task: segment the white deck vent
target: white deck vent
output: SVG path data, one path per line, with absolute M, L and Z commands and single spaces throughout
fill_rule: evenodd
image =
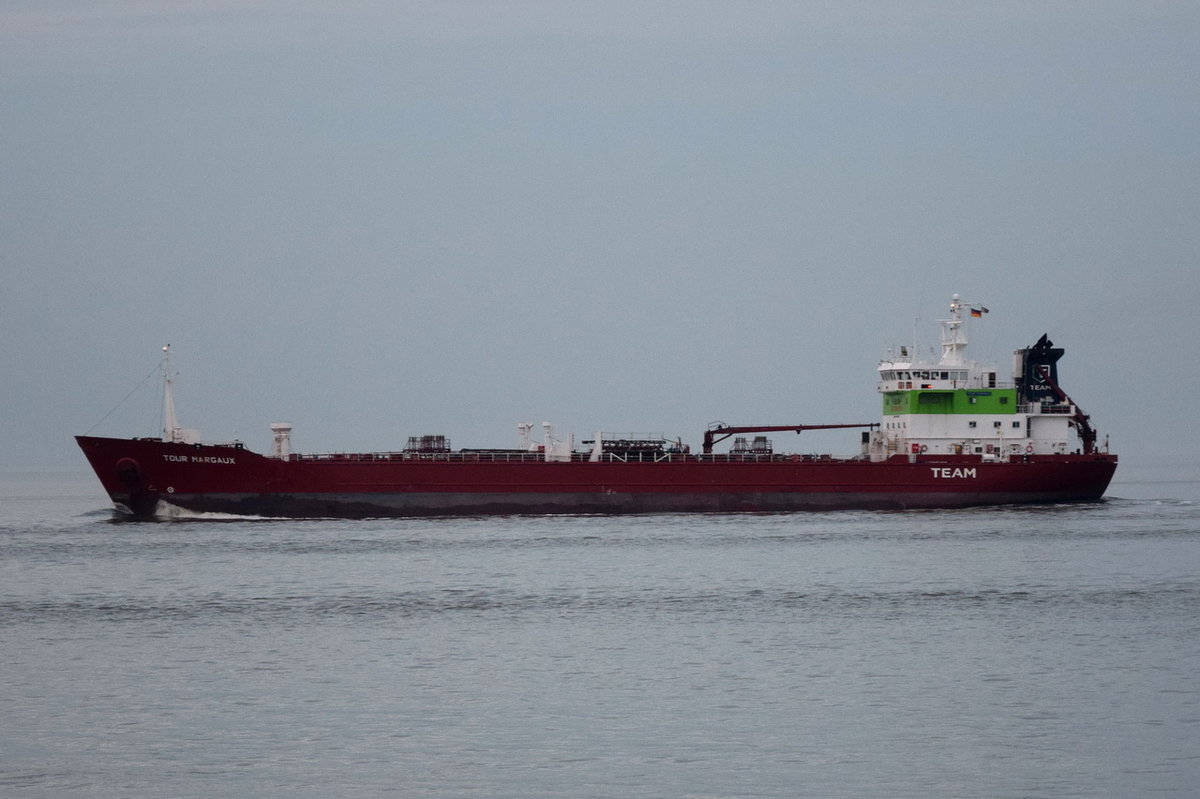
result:
M 539 446 L 533 439 L 533 430 L 534 426 L 532 423 L 522 422 L 517 425 L 518 432 L 519 448 L 523 450 L 533 452 L 538 450 Z
M 290 443 L 290 437 L 293 427 L 291 423 L 283 422 L 277 422 L 270 425 L 273 435 L 273 447 L 272 456 L 277 459 L 287 461 L 290 459 L 291 450 Z
M 544 445 L 544 455 L 546 461 L 570 461 L 573 447 L 573 435 L 569 436 L 567 441 L 560 440 L 555 437 L 552 423 L 543 421 Z

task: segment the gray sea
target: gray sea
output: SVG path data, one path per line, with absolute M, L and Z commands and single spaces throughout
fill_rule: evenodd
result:
M 1192 797 L 1200 795 L 1200 466 L 1122 467 L 1106 502 L 1087 505 L 927 512 L 335 521 L 240 520 L 115 523 L 97 483 L 89 474 L 0 474 L 0 796 L 7 797 L 965 797 Z

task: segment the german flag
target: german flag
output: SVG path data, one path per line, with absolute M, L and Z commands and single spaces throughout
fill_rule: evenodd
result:
M 980 308 L 971 308 L 970 313 L 973 318 L 980 318 L 984 314 L 988 313 L 989 309 L 981 306 Z

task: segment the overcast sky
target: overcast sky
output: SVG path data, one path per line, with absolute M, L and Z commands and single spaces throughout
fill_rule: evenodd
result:
M 552 420 L 581 439 L 593 431 L 670 433 L 696 446 L 708 422 L 785 424 L 875 421 L 880 415 L 874 372 L 887 344 L 934 340 L 952 292 L 992 309 L 972 330 L 975 352 L 1009 367 L 1012 351 L 1046 333 L 1067 351 L 1059 378 L 1127 462 L 1198 461 L 1191 423 L 1200 391 L 1200 4 L 1177 2 L 458 2 L 243 0 L 8 0 L 0 6 L 0 335 L 0 469 L 85 468 L 71 435 L 154 435 L 161 423 L 156 380 L 134 390 L 172 344 L 180 420 L 212 439 L 268 448 L 270 421 L 291 420 L 298 451 L 399 449 L 410 434 L 445 433 L 455 446 L 513 446 L 516 422 Z M 855 432 L 838 443 L 776 436 L 777 449 L 853 451 Z

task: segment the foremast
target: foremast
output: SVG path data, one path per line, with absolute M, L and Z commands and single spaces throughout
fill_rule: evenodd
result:
M 169 443 L 178 443 L 195 444 L 200 442 L 200 435 L 199 430 L 180 427 L 175 407 L 173 379 L 170 362 L 170 344 L 162 346 L 163 358 L 161 364 L 163 379 L 163 422 L 162 441 Z

